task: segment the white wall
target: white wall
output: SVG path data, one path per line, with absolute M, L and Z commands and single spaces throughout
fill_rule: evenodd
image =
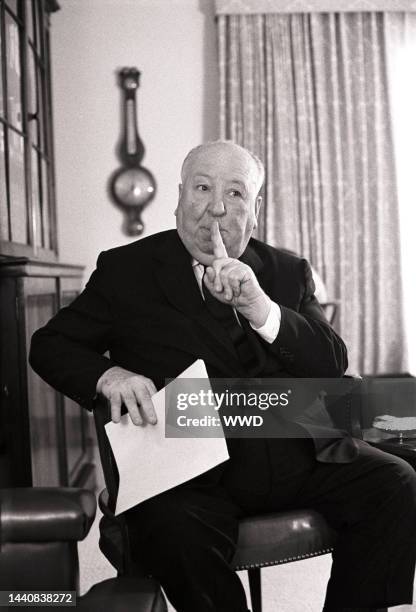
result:
M 60 11 L 52 15 L 52 58 L 59 242 L 61 261 L 68 263 L 80 263 L 86 266 L 86 278 L 91 274 L 99 251 L 134 240 L 122 234 L 122 212 L 111 203 L 106 191 L 108 177 L 119 165 L 114 151 L 121 133 L 120 112 L 121 91 L 117 84 L 116 69 L 125 66 L 136 66 L 141 72 L 141 84 L 137 94 L 139 131 L 146 148 L 143 165 L 151 170 L 158 184 L 158 191 L 154 200 L 144 212 L 145 236 L 173 226 L 181 160 L 192 146 L 217 137 L 217 85 L 214 17 L 211 0 L 65 0 Z

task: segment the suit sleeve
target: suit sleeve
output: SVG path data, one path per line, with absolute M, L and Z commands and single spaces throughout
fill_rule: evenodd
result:
M 287 372 L 296 377 L 337 377 L 343 375 L 348 366 L 347 351 L 344 343 L 332 328 L 328 322 L 321 307 L 314 294 L 315 287 L 310 266 L 306 260 L 300 260 L 301 274 L 303 290 L 298 311 L 292 309 L 280 304 L 281 312 L 281 321 L 279 333 L 275 341 L 270 345 L 270 349 L 277 357 Z
M 67 307 L 62 309 L 43 327 L 36 331 L 32 337 L 29 361 L 34 370 L 49 384 L 75 401 L 89 409 L 96 394 L 96 384 L 100 376 L 108 369 L 116 364 L 102 354 L 109 348 L 113 324 L 113 316 L 111 302 L 111 286 L 105 264 L 105 254 L 101 254 L 98 259 L 96 268 L 82 293 Z

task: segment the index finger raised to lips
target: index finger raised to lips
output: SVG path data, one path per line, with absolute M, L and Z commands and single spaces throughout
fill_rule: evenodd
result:
M 211 238 L 213 245 L 213 249 L 214 255 L 216 259 L 223 258 L 228 258 L 228 254 L 225 246 L 219 229 L 219 225 L 217 221 L 214 221 L 211 226 Z

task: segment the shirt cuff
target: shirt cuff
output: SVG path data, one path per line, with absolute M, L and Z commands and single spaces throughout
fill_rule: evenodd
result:
M 264 325 L 259 328 L 254 327 L 250 322 L 251 326 L 266 342 L 270 344 L 274 342 L 278 334 L 280 329 L 281 319 L 281 310 L 278 304 L 270 300 L 271 307 L 268 316 Z

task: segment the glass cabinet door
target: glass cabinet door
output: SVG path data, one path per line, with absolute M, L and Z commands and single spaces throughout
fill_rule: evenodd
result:
M 9 241 L 20 244 L 28 244 L 28 211 L 25 184 L 26 179 L 25 168 L 25 136 L 23 122 L 21 44 L 23 25 L 18 13 L 6 9 L 12 5 L 8 4 L 3 12 L 4 52 L 4 67 L 5 72 L 4 79 L 5 89 L 4 102 L 4 125 L 6 169 L 8 176 L 6 187 L 8 193 Z
M 4 140 L 5 136 L 3 123 L 0 123 L 0 241 L 8 241 L 10 236 L 9 221 L 9 213 L 6 183 L 6 168 L 5 151 Z
M 52 4 L 44 0 L 0 0 L 0 61 L 1 69 L 0 92 L 0 255 L 36 256 L 51 260 L 56 259 L 57 250 L 56 237 L 52 143 L 52 123 L 50 89 L 49 28 L 49 15 L 46 9 Z

